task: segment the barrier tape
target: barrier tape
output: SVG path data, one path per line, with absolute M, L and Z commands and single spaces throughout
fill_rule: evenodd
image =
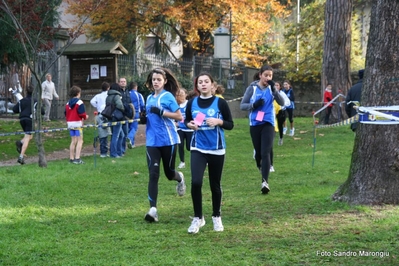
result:
M 399 106 L 384 106 L 368 107 L 356 106 L 354 107 L 357 111 L 359 116 L 359 121 L 360 123 L 369 124 L 386 125 L 399 124 Z
M 313 116 L 317 115 L 319 113 L 328 107 L 329 105 L 334 103 L 337 98 L 342 97 L 346 97 L 342 94 L 339 94 L 335 96 L 331 101 L 326 104 L 321 108 L 314 113 Z
M 315 128 L 325 128 L 341 126 L 345 125 L 349 125 L 355 123 L 359 121 L 359 115 L 356 115 L 343 121 L 338 122 L 333 124 L 323 125 L 315 125 Z
M 115 122 L 110 122 L 99 124 L 101 125 L 91 124 L 83 125 L 82 127 L 78 128 L 61 128 L 49 129 L 30 131 L 26 132 L 22 131 L 6 133 L 0 133 L 0 137 L 16 135 L 28 134 L 41 133 L 45 133 L 56 132 L 74 129 L 77 130 L 81 128 L 89 128 L 108 127 L 113 126 L 121 124 L 131 123 L 135 121 L 140 121 L 140 119 L 130 119 L 132 120 L 127 120 Z
M 226 102 L 230 102 L 237 101 L 241 100 L 243 97 L 239 97 L 234 99 L 228 100 L 226 100 Z
M 365 124 L 386 125 L 394 125 L 399 124 L 399 105 L 395 106 L 386 106 L 364 107 L 360 106 L 359 101 L 347 102 L 349 103 L 353 103 L 357 113 L 356 115 L 348 119 L 334 124 L 328 125 L 314 125 L 314 135 L 313 154 L 312 167 L 314 166 L 316 146 L 316 128 L 323 128 L 334 127 L 344 125 L 349 125 L 358 122 Z M 315 116 L 314 119 L 315 122 Z
M 295 104 L 312 104 L 316 105 L 316 104 L 318 105 L 323 104 L 323 105 L 328 103 L 324 102 L 309 102 L 299 101 L 295 101 Z M 345 101 L 341 101 L 337 102 L 334 102 L 329 104 L 335 104 L 333 105 L 341 104 L 345 103 Z

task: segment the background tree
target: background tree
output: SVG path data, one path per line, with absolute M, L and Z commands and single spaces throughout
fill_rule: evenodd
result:
M 275 0 L 260 0 L 246 1 L 224 0 L 194 1 L 184 0 L 169 2 L 158 0 L 131 1 L 123 0 L 108 1 L 94 0 L 83 0 L 77 1 L 69 0 L 69 12 L 75 15 L 85 17 L 91 12 L 93 3 L 99 4 L 98 12 L 90 14 L 91 24 L 87 25 L 86 32 L 93 39 L 102 39 L 107 36 L 123 43 L 132 32 L 143 39 L 150 33 L 156 36 L 164 49 L 171 51 L 167 40 L 174 40 L 178 37 L 183 45 L 183 58 L 190 58 L 194 55 L 205 54 L 213 54 L 213 31 L 221 25 L 230 28 L 230 21 L 232 21 L 233 37 L 233 55 L 239 60 L 253 66 L 259 66 L 265 60 L 265 55 L 259 54 L 258 48 L 265 40 L 265 36 L 270 35 L 271 23 L 271 17 L 284 15 L 284 7 Z
M 322 74 L 321 83 L 322 91 L 328 84 L 332 84 L 333 96 L 338 95 L 340 90 L 345 96 L 347 91 L 351 86 L 351 57 L 351 22 L 352 16 L 353 0 L 327 0 L 325 10 L 325 18 L 323 54 Z M 332 118 L 336 118 L 340 117 L 340 114 L 345 113 L 344 109 L 334 108 L 332 110 Z
M 360 124 L 357 129 L 351 165 L 348 178 L 344 184 L 340 186 L 333 196 L 333 199 L 348 202 L 352 204 L 365 204 L 369 205 L 380 204 L 399 204 L 399 198 L 399 150 L 397 146 L 399 139 L 399 129 L 397 125 L 374 125 Z M 361 102 L 362 106 L 382 106 L 399 105 L 399 80 L 396 76 L 399 72 L 399 40 L 398 36 L 399 28 L 399 1 L 393 0 L 374 0 L 372 7 L 370 29 L 366 59 L 366 65 Z
M 1 41 L 0 52 L 0 62 L 3 70 L 11 63 L 15 63 L 20 66 L 25 63 L 27 63 L 24 48 L 21 42 L 21 37 L 24 42 L 28 41 L 15 27 L 15 23 L 9 15 L 10 11 L 15 14 L 15 18 L 19 25 L 23 25 L 23 30 L 28 36 L 34 32 L 38 34 L 38 38 L 34 39 L 32 45 L 42 51 L 46 51 L 52 49 L 53 45 L 52 41 L 57 30 L 53 27 L 58 19 L 58 14 L 55 9 L 60 5 L 62 0 L 36 1 L 38 0 L 13 0 L 2 0 L 0 3 L 0 7 L 3 12 L 0 12 L 0 37 Z M 26 46 L 27 52 L 31 55 L 35 54 L 37 51 L 32 50 L 31 46 Z
M 287 71 L 287 79 L 291 80 L 310 81 L 308 80 L 321 81 L 321 75 L 323 67 L 324 38 L 325 30 L 331 31 L 331 28 L 325 26 L 325 14 L 326 0 L 315 0 L 307 5 L 301 6 L 301 20 L 298 26 L 292 15 L 287 19 L 284 31 L 284 42 L 278 46 L 273 48 L 275 54 L 278 55 L 280 61 L 275 60 L 274 62 L 281 62 L 283 69 Z M 363 26 L 359 17 L 365 14 L 358 13 L 356 7 L 360 7 L 365 1 L 355 0 L 354 5 L 351 23 L 351 38 L 350 63 L 351 71 L 358 70 L 364 67 L 365 58 L 363 57 L 362 48 L 361 32 L 360 27 Z M 295 58 L 296 48 L 296 34 L 299 33 L 299 42 L 300 46 L 299 53 L 299 66 L 297 71 Z M 324 83 L 320 85 L 322 91 L 325 87 Z

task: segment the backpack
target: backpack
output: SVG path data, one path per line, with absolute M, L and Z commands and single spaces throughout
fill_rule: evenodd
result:
M 111 120 L 114 112 L 116 108 L 117 107 L 113 104 L 109 103 L 110 104 L 107 104 L 103 111 L 101 113 L 102 116 L 109 120 Z

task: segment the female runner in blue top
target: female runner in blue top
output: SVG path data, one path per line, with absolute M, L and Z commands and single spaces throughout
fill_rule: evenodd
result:
M 246 90 L 240 105 L 240 110 L 249 110 L 250 133 L 254 149 L 255 149 L 255 158 L 256 164 L 262 175 L 261 193 L 266 194 L 270 191 L 268 183 L 268 179 L 271 163 L 270 156 L 275 134 L 275 110 L 273 104 L 274 99 L 279 105 L 284 106 L 284 100 L 277 90 L 274 88 L 273 75 L 273 70 L 269 65 L 264 65 L 253 79 L 256 80 L 248 86 Z
M 175 96 L 179 88 L 179 83 L 173 75 L 168 69 L 160 68 L 156 68 L 149 73 L 145 86 L 154 92 L 148 96 L 146 103 L 147 122 L 146 127 L 146 145 L 147 161 L 149 172 L 148 197 L 150 205 L 150 210 L 145 216 L 145 220 L 152 222 L 158 222 L 158 217 L 157 208 L 158 184 L 160 173 L 160 164 L 162 159 L 164 173 L 169 180 L 176 180 L 178 183 L 176 189 L 179 196 L 184 196 L 186 188 L 183 173 L 175 171 L 175 160 L 177 147 L 180 142 L 175 123 L 176 120 L 182 120 L 183 118 L 176 100 Z
M 208 165 L 209 179 L 212 196 L 212 218 L 214 231 L 223 231 L 224 229 L 221 219 L 221 201 L 222 197 L 221 180 L 225 156 L 225 146 L 224 129 L 231 130 L 234 126 L 231 113 L 228 104 L 224 99 L 212 95 L 212 88 L 214 80 L 210 74 L 206 73 L 202 73 L 195 79 L 194 86 L 194 90 L 200 95 L 187 102 L 185 124 L 194 131 L 191 142 L 191 163 L 190 161 L 192 180 L 191 192 L 194 210 L 194 218 L 187 232 L 194 234 L 198 232 L 201 227 L 205 225 L 205 221 L 202 211 L 202 190 L 203 178 L 206 166 Z

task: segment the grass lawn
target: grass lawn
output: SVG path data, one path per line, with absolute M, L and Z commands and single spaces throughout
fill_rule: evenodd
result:
M 283 146 L 274 145 L 274 167 L 276 171 L 270 175 L 269 182 L 271 191 L 267 196 L 260 193 L 261 178 L 252 156 L 252 147 L 247 119 L 235 119 L 235 129 L 226 132 L 227 151 L 222 182 L 223 188 L 222 218 L 225 232 L 213 232 L 211 213 L 211 197 L 208 180 L 204 178 L 203 195 L 204 216 L 207 223 L 198 234 L 191 235 L 187 233 L 193 211 L 190 193 L 190 156 L 186 152 L 186 167 L 183 171 L 187 182 L 187 194 L 182 197 L 176 196 L 176 182 L 169 182 L 162 173 L 159 184 L 158 211 L 160 222 L 149 224 L 142 219 L 149 208 L 147 197 L 148 174 L 144 146 L 127 151 L 127 155 L 120 159 L 86 157 L 84 165 L 72 165 L 66 160 L 50 161 L 47 168 L 40 168 L 35 164 L 0 167 L 0 265 L 398 265 L 399 211 L 398 206 L 353 206 L 331 200 L 331 196 L 346 179 L 349 171 L 354 135 L 348 126 L 321 129 L 317 130 L 317 140 L 313 163 L 313 127 L 311 118 L 296 118 L 296 137 L 285 136 Z M 46 137 L 45 151 L 68 148 L 70 139 L 65 131 Z M 0 137 L 2 153 L 0 160 L 16 157 L 14 141 L 21 136 Z M 0 132 L 19 130 L 19 123 L 8 121 L 1 124 Z M 87 129 L 84 143 L 92 143 L 93 129 Z

